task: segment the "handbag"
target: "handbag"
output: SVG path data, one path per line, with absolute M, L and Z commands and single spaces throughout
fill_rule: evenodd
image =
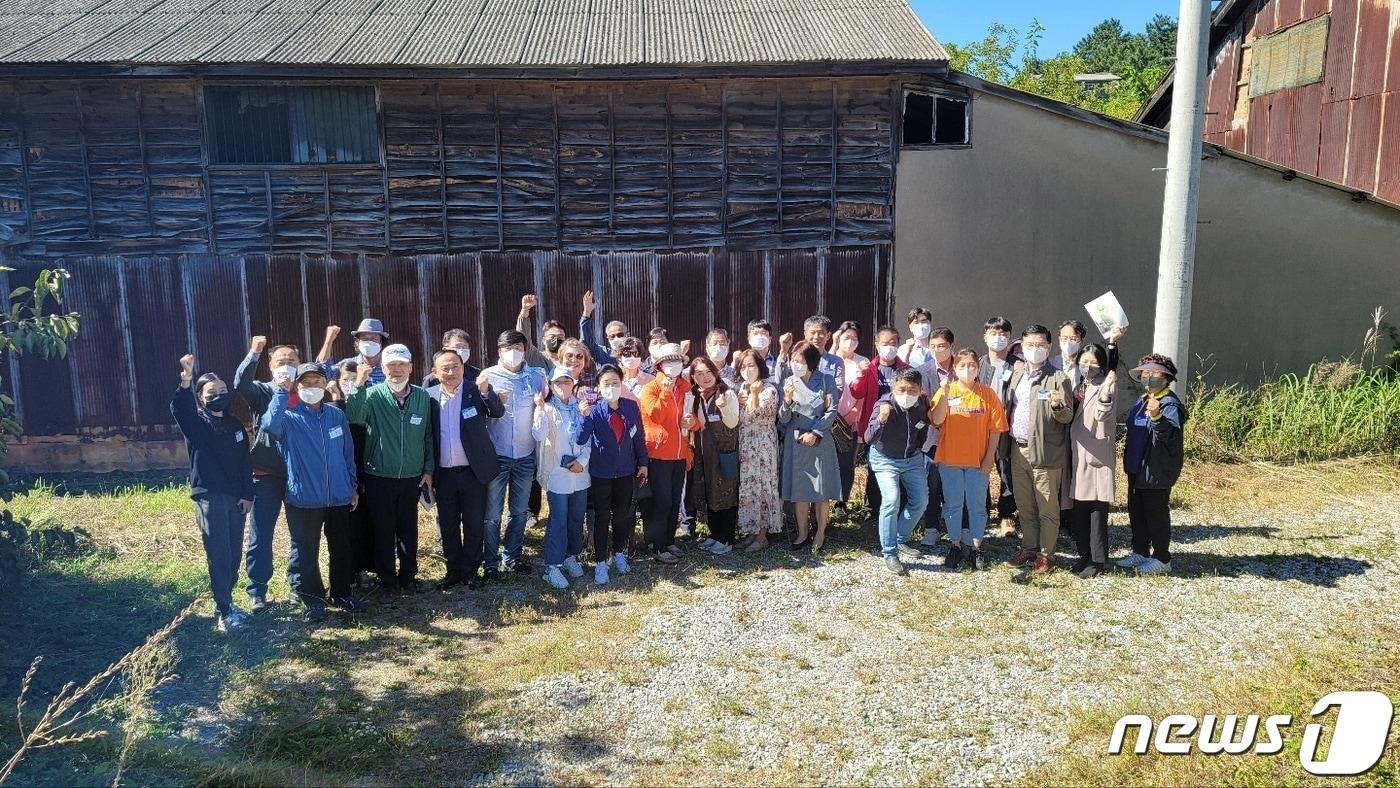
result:
M 830 431 L 838 453 L 847 453 L 852 450 L 856 442 L 856 436 L 853 429 L 845 421 L 839 417 L 833 421 Z
M 737 451 L 728 452 L 720 451 L 717 453 L 718 459 L 718 469 L 721 478 L 727 480 L 737 479 L 739 475 L 739 459 Z

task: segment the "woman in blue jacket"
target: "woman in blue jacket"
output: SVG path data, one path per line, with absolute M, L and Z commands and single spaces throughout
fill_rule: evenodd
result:
M 1158 354 L 1148 354 L 1132 372 L 1137 373 L 1147 392 L 1129 410 L 1123 460 L 1128 483 L 1128 504 L 1133 554 L 1117 562 L 1119 567 L 1136 569 L 1143 574 L 1166 574 L 1171 572 L 1170 538 L 1171 528 L 1169 501 L 1171 490 L 1179 477 L 1183 464 L 1183 430 L 1189 415 L 1183 403 L 1170 387 L 1176 380 L 1177 370 L 1171 358 Z
M 236 582 L 243 549 L 245 521 L 254 497 L 246 426 L 229 412 L 233 401 L 226 383 L 213 373 L 207 373 L 194 380 L 195 356 L 186 355 L 180 359 L 180 383 L 172 398 L 170 409 L 185 439 L 190 463 L 190 484 L 209 572 L 211 593 L 216 604 L 217 626 L 221 632 L 244 626 L 247 614 L 232 604 L 232 590 Z
M 294 381 L 282 380 L 263 418 L 261 427 L 274 438 L 287 469 L 285 507 L 293 544 L 287 571 L 289 584 L 305 606 L 307 621 L 323 619 L 327 602 L 353 613 L 361 604 L 351 596 L 353 561 L 349 530 L 350 513 L 358 504 L 354 445 L 345 413 L 329 403 L 326 394 L 327 381 L 320 365 L 311 362 L 298 367 Z M 319 571 L 320 538 L 324 531 L 328 550 L 330 591 L 328 596 Z M 295 384 L 299 402 L 288 409 L 289 390 Z
M 600 585 L 608 583 L 608 564 L 610 549 L 614 569 L 623 575 L 630 570 L 626 555 L 635 529 L 632 508 L 635 478 L 639 484 L 646 481 L 648 469 L 645 432 L 641 422 L 640 408 L 635 400 L 623 397 L 622 375 L 617 367 L 609 365 L 602 368 L 597 377 L 599 399 L 583 417 L 578 444 L 590 446 L 591 503 L 593 510 L 593 542 L 595 558 L 595 583 Z

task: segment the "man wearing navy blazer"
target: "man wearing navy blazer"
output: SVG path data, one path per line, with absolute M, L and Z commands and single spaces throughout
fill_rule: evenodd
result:
M 482 559 L 487 486 L 499 474 L 499 464 L 487 428 L 487 419 L 500 418 L 504 412 L 502 401 L 489 384 L 489 379 L 475 367 L 467 368 L 456 350 L 440 350 L 433 356 L 433 374 L 439 382 L 426 390 L 431 400 L 432 433 L 436 440 L 437 465 L 433 480 L 442 545 L 447 571 L 438 588 L 445 591 L 459 585 L 478 586 L 477 575 Z

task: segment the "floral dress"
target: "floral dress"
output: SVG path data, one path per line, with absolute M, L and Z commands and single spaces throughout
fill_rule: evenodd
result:
M 741 535 L 752 535 L 765 528 L 770 533 L 781 533 L 783 529 L 782 506 L 779 493 L 778 436 L 776 425 L 778 410 L 778 390 L 770 383 L 764 382 L 757 409 L 751 410 L 748 397 L 740 395 L 740 423 L 739 446 L 740 478 L 737 530 Z

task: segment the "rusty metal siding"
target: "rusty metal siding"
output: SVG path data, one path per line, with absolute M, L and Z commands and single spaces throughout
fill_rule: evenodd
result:
M 129 332 L 126 325 L 128 300 L 123 280 L 125 263 L 118 257 L 96 257 L 67 261 L 66 266 L 71 273 L 69 298 L 72 309 L 80 314 L 80 335 L 69 350 L 72 367 L 80 372 L 76 377 L 72 404 L 77 413 L 77 425 L 84 428 L 135 427 L 140 424 L 135 399 L 136 386 Z M 145 332 L 165 332 L 170 329 L 139 314 L 130 323 Z M 165 380 L 173 382 L 175 378 L 167 376 Z M 179 353 L 170 360 L 178 361 Z
M 1311 174 L 1394 201 L 1400 199 L 1400 178 L 1391 174 L 1400 142 L 1389 106 L 1400 99 L 1400 0 L 1256 0 L 1228 33 L 1215 42 L 1209 85 L 1206 139 Z M 1248 102 L 1248 111 L 1236 117 L 1234 97 L 1224 95 L 1239 76 L 1242 58 L 1234 53 L 1240 44 L 1326 14 L 1329 27 L 1323 76 L 1321 83 L 1267 93 Z

